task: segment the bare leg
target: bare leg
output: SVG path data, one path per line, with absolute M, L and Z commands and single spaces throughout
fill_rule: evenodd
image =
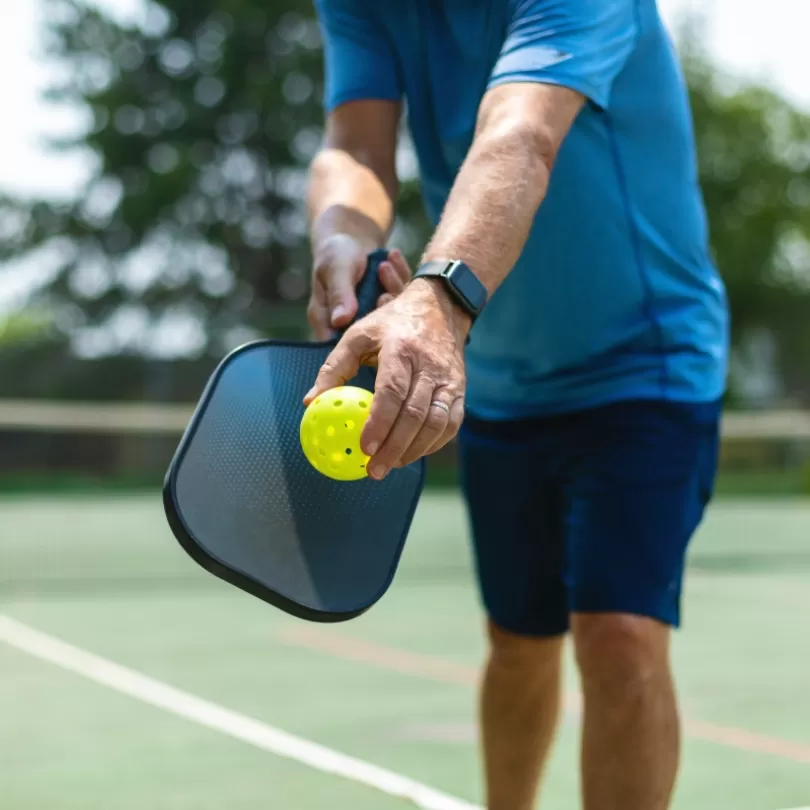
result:
M 572 629 L 584 690 L 584 722 L 582 756 L 582 771 L 584 810 L 667 810 L 677 774 L 679 758 L 679 721 L 669 659 L 670 630 L 667 626 L 647 618 L 621 614 L 578 614 L 573 617 Z
M 560 705 L 561 657 L 564 637 L 540 638 L 524 637 L 509 633 L 491 624 L 489 630 L 491 650 L 484 676 L 481 704 L 488 810 L 529 810 L 533 807 L 544 762 L 554 735 Z

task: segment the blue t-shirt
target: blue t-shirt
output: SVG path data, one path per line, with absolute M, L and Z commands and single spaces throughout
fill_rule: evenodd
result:
M 709 253 L 706 217 L 698 181 L 693 129 L 686 88 L 674 49 L 652 0 L 315 0 L 325 43 L 327 109 L 358 99 L 405 100 L 428 213 L 436 223 L 472 141 L 479 104 L 489 88 L 511 82 L 538 82 L 562 85 L 582 93 L 588 100 L 560 151 L 548 188 L 522 256 L 473 328 L 467 354 L 468 410 L 477 416 L 496 419 L 570 411 L 637 397 L 699 403 L 719 398 L 725 389 L 728 321 L 725 289 Z

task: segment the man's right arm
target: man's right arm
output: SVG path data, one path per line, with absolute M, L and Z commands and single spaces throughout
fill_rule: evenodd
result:
M 314 270 L 309 319 L 318 337 L 325 338 L 332 329 L 347 325 L 356 313 L 355 287 L 364 271 L 368 253 L 386 244 L 394 219 L 394 207 L 398 189 L 395 164 L 402 94 L 394 55 L 384 33 L 359 0 L 317 0 L 316 7 L 324 40 L 326 129 L 324 145 L 313 161 L 310 172 L 308 206 Z M 398 293 L 405 280 L 401 262 L 381 268 L 381 279 L 387 292 Z
M 350 102 L 337 108 L 328 115 L 324 145 L 311 164 L 308 200 L 313 251 L 317 254 L 320 246 L 336 234 L 346 234 L 358 239 L 368 251 L 384 246 L 393 223 L 398 184 L 395 167 L 395 158 L 400 105 L 393 102 L 375 100 Z

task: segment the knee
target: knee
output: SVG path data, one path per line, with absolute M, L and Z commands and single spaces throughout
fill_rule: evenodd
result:
M 546 637 L 536 637 L 520 635 L 505 630 L 491 621 L 488 626 L 488 637 L 490 652 L 490 663 L 502 669 L 523 673 L 531 672 L 537 675 L 557 673 L 559 668 L 564 636 Z
M 599 694 L 616 702 L 639 699 L 649 687 L 669 671 L 668 654 L 669 628 L 649 618 L 622 614 L 578 614 L 573 618 L 572 627 L 576 655 L 585 693 Z

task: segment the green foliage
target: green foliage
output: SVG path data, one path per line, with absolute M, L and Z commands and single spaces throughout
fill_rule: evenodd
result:
M 300 302 L 306 293 L 307 269 L 302 167 L 318 147 L 321 130 L 321 47 L 309 1 L 277 0 L 270 4 L 248 0 L 171 0 L 171 12 L 152 3 L 144 27 L 124 27 L 80 0 L 45 0 L 49 55 L 63 67 L 61 84 L 48 92 L 53 100 L 83 107 L 92 121 L 87 132 L 73 142 L 56 143 L 57 148 L 88 150 L 95 158 L 95 171 L 77 201 L 66 205 L 1 201 L 5 222 L 13 217 L 21 227 L 5 229 L 4 251 L 7 256 L 57 241 L 61 266 L 43 294 L 51 305 L 70 313 L 68 329 L 112 324 L 122 313 L 149 328 L 204 315 L 206 331 L 203 347 L 220 353 L 234 328 L 271 328 L 279 303 Z
M 82 150 L 93 156 L 95 169 L 82 193 L 70 204 L 0 198 L 0 258 L 23 256 L 47 246 L 58 259 L 58 268 L 34 299 L 55 314 L 55 326 L 73 339 L 94 331 L 109 353 L 143 351 L 145 345 L 103 337 L 120 330 L 152 335 L 146 346 L 166 351 L 162 335 L 184 333 L 188 337 L 177 353 L 219 355 L 230 345 L 258 333 L 302 335 L 309 262 L 304 205 L 305 169 L 322 136 L 322 59 L 319 33 L 310 0 L 174 0 L 150 4 L 141 27 L 123 26 L 81 0 L 44 0 L 48 54 L 60 67 L 61 83 L 49 91 L 51 98 L 86 110 L 88 130 L 74 141 L 55 144 L 56 148 Z M 763 329 L 774 341 L 779 375 L 788 393 L 810 398 L 810 117 L 767 88 L 730 83 L 708 60 L 693 30 L 682 37 L 714 252 L 727 284 L 733 311 L 733 340 L 739 349 Z M 401 190 L 399 232 L 410 258 L 417 257 L 429 233 L 415 182 Z
M 681 45 L 690 89 L 700 163 L 700 178 L 709 215 L 713 251 L 728 288 L 733 320 L 733 339 L 738 348 L 754 334 L 767 334 L 774 340 L 776 369 L 787 393 L 810 400 L 810 115 L 795 108 L 777 93 L 765 87 L 733 81 L 710 63 L 693 31 L 686 31 Z
M 47 314 L 36 310 L 23 310 L 12 314 L 0 319 L 0 348 L 7 348 L 11 346 L 19 346 L 25 344 L 40 343 L 47 338 L 51 331 L 51 322 Z

